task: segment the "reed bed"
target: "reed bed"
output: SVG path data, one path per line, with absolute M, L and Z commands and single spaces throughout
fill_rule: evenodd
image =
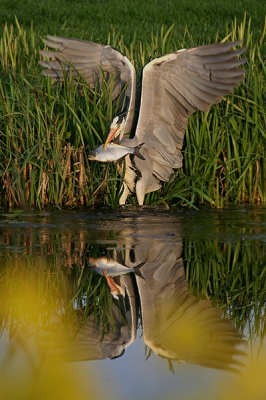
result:
M 117 207 L 121 180 L 114 165 L 107 165 L 88 161 L 86 152 L 105 140 L 111 120 L 115 114 L 109 95 L 112 89 L 112 82 L 105 87 L 101 96 L 89 89 L 81 78 L 77 85 L 67 78 L 62 86 L 41 76 L 41 70 L 38 66 L 39 56 L 36 35 L 32 25 L 30 30 L 24 30 L 17 21 L 16 26 L 6 25 L 0 41 L 0 178 L 2 183 L 0 190 L 0 206 L 7 208 L 18 207 L 42 208 L 52 204 L 58 207 L 83 205 L 92 208 L 103 205 Z M 173 205 L 195 205 L 206 202 L 217 208 L 229 203 L 245 202 L 260 203 L 266 201 L 265 172 L 265 82 L 266 78 L 265 55 L 266 24 L 262 28 L 262 33 L 259 41 L 255 40 L 250 21 L 245 18 L 241 24 L 233 23 L 224 39 L 233 40 L 243 39 L 246 50 L 247 66 L 246 80 L 222 104 L 215 106 L 207 113 L 197 113 L 190 118 L 184 144 L 184 166 L 176 172 L 176 176 L 159 191 L 146 196 L 145 204 L 157 204 L 164 201 Z M 141 69 L 150 59 L 178 48 L 194 46 L 194 41 L 187 29 L 181 42 L 177 43 L 173 40 L 175 29 L 173 25 L 167 28 L 163 27 L 156 33 L 152 32 L 148 42 L 133 38 L 131 43 L 127 43 L 112 30 L 105 41 L 117 48 L 134 62 L 140 79 Z M 135 204 L 136 200 L 133 195 L 128 201 Z M 222 39 L 217 32 L 216 41 Z

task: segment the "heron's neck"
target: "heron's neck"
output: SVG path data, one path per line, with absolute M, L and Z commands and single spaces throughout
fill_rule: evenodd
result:
M 139 111 L 139 92 L 137 82 L 137 78 L 135 69 L 131 63 L 129 61 L 129 67 L 131 71 L 131 78 L 126 89 L 126 111 L 127 109 L 126 119 L 123 131 L 123 134 L 126 133 L 130 132 L 130 137 L 134 137 L 135 129 L 137 124 Z

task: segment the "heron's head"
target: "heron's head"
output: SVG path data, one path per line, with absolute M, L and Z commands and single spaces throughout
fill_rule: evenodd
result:
M 103 149 L 104 150 L 107 144 L 114 140 L 116 138 L 122 133 L 123 136 L 123 131 L 125 124 L 125 116 L 119 115 L 121 116 L 116 116 L 113 120 L 110 126 L 110 131 L 107 138 L 105 143 Z

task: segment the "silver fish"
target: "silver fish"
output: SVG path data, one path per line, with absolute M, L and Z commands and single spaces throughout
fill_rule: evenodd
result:
M 93 150 L 89 152 L 89 157 L 88 155 L 89 160 L 94 160 L 102 162 L 115 162 L 121 160 L 128 154 L 133 154 L 137 157 L 143 160 L 145 160 L 145 158 L 141 155 L 139 151 L 144 143 L 141 144 L 135 147 L 128 147 L 120 145 L 114 143 L 110 143 L 106 145 L 105 150 L 103 144 L 97 147 Z
M 96 272 L 101 275 L 104 275 L 104 270 L 108 276 L 113 277 L 132 272 L 141 277 L 142 277 L 142 275 L 140 271 L 140 268 L 146 263 L 142 263 L 133 268 L 129 268 L 125 266 L 110 258 L 105 257 L 101 257 L 97 258 L 90 257 L 88 260 L 89 263 L 95 271 Z

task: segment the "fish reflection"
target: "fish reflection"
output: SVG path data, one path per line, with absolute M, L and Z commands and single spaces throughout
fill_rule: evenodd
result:
M 133 268 L 130 268 L 109 257 L 109 258 L 105 257 L 101 257 L 97 258 L 89 257 L 88 260 L 88 265 L 93 268 L 96 273 L 105 276 L 108 285 L 110 289 L 111 294 L 115 299 L 119 299 L 119 295 L 125 297 L 125 289 L 124 285 L 121 286 L 112 279 L 112 277 L 118 276 L 129 273 L 133 272 L 138 275 L 142 277 L 140 269 L 145 263 L 141 263 Z
M 143 262 L 138 265 L 131 268 L 126 266 L 111 258 L 103 257 L 96 258 L 90 257 L 89 256 L 88 261 L 89 266 L 93 268 L 98 274 L 104 275 L 104 270 L 106 274 L 107 275 L 111 277 L 112 277 L 125 274 L 132 272 L 140 276 L 142 276 L 140 269 L 145 263 L 143 263 Z

